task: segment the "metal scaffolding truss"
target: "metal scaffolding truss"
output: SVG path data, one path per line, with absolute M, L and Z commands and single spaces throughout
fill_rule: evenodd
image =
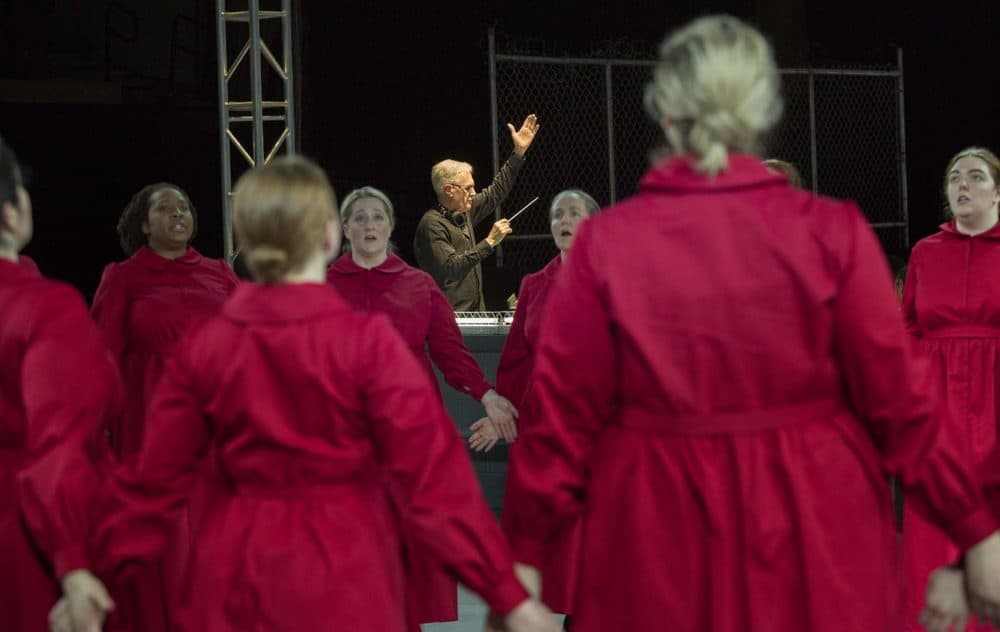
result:
M 261 0 L 240 0 L 241 10 L 230 10 L 226 0 L 217 0 L 217 25 L 219 72 L 218 76 L 223 205 L 224 254 L 231 263 L 236 255 L 233 236 L 231 203 L 233 182 L 244 169 L 267 164 L 284 147 L 287 154 L 296 154 L 292 54 L 291 0 L 280 0 L 280 10 L 261 10 Z M 261 36 L 261 25 L 264 20 L 281 20 L 280 31 L 282 60 L 281 63 Z M 262 72 L 265 63 L 278 75 L 281 92 L 265 98 Z M 230 63 L 229 40 L 235 43 L 244 35 L 248 38 Z M 246 162 L 243 169 L 238 158 L 233 166 L 233 150 Z M 238 72 L 249 61 L 249 78 Z M 237 83 L 231 81 L 238 76 Z M 280 127 L 273 122 L 283 123 Z

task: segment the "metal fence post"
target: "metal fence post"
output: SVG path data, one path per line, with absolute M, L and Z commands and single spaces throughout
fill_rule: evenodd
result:
M 810 67 L 808 74 L 808 93 L 809 115 L 810 144 L 811 176 L 812 189 L 814 193 L 818 192 L 818 175 L 817 152 L 816 126 L 815 117 L 815 75 Z
M 899 120 L 898 124 L 899 134 L 899 146 L 900 192 L 902 208 L 902 219 L 904 226 L 903 247 L 908 249 L 910 244 L 908 214 L 908 191 L 906 161 L 907 155 L 906 149 L 903 70 L 903 48 L 897 48 L 897 65 L 898 75 L 897 79 L 898 93 L 898 110 Z
M 490 99 L 492 150 L 493 174 L 498 173 L 500 168 L 499 161 L 499 131 L 496 84 L 495 30 L 491 27 L 488 33 L 488 43 Z M 496 249 L 496 263 L 498 268 L 503 268 L 503 244 L 499 243 Z M 501 210 L 498 206 L 495 212 L 495 222 L 501 218 Z
M 607 147 L 609 171 L 609 204 L 613 204 L 617 201 L 616 186 L 615 151 L 614 119 L 613 112 L 613 100 L 612 67 L 611 62 L 605 65 L 606 120 L 607 130 Z

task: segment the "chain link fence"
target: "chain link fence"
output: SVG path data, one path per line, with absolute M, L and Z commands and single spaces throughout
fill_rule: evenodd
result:
M 642 92 L 656 62 L 648 60 L 544 56 L 498 52 L 493 31 L 488 39 L 492 105 L 494 173 L 504 158 L 498 152 L 507 131 L 498 129 L 497 121 L 519 121 L 528 113 L 537 112 L 542 128 L 539 140 L 531 149 L 529 161 L 507 203 L 507 211 L 519 208 L 537 195 L 542 200 L 514 222 L 515 233 L 504 241 L 495 261 L 519 276 L 539 269 L 557 253 L 550 236 L 547 212 L 552 196 L 565 188 L 580 188 L 590 193 L 601 205 L 608 205 L 634 194 L 656 148 L 662 144 L 662 133 L 643 109 Z M 897 50 L 897 65 L 890 68 L 785 69 L 781 70 L 785 111 L 782 121 L 767 141 L 767 155 L 796 163 L 808 188 L 825 195 L 857 200 L 889 253 L 908 248 L 902 53 Z

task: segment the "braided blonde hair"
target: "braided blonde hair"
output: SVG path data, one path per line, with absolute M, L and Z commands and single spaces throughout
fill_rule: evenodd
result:
M 693 153 L 700 159 L 695 167 L 701 174 L 714 175 L 727 168 L 729 151 L 756 152 L 761 137 L 780 119 L 783 106 L 780 94 L 780 82 L 771 47 L 757 30 L 732 16 L 710 16 L 697 19 L 668 36 L 660 46 L 660 61 L 654 71 L 654 79 L 647 87 L 645 97 L 647 108 L 661 121 L 667 117 L 678 127 L 680 147 L 674 150 Z

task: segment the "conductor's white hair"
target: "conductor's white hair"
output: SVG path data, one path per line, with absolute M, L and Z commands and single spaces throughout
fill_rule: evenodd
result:
M 431 181 L 433 189 L 436 195 L 440 196 L 444 185 L 453 181 L 461 174 L 467 172 L 471 173 L 473 169 L 471 164 L 451 159 L 447 159 L 434 164 L 431 170 Z

